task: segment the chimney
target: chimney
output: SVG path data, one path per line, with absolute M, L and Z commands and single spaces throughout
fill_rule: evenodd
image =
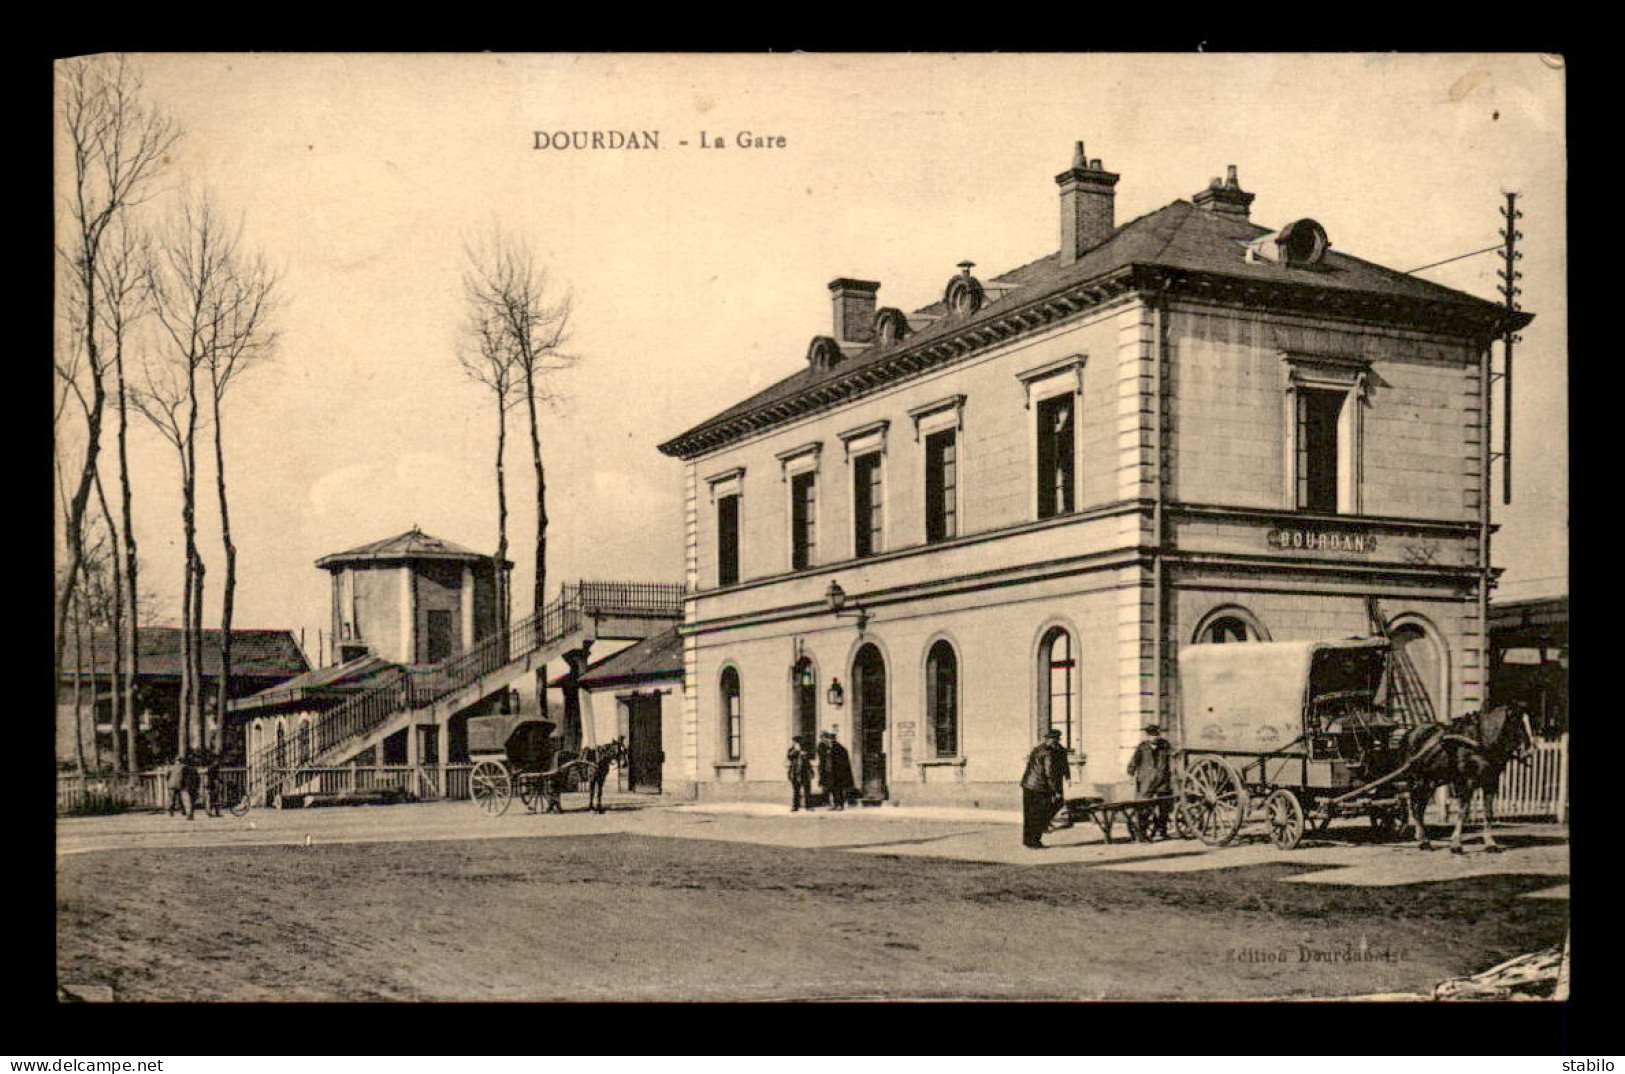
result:
M 833 335 L 840 347 L 866 346 L 875 342 L 876 293 L 880 286 L 880 282 L 843 278 L 838 278 L 828 284 L 833 297 L 834 330 Z
M 1061 211 L 1060 224 L 1060 252 L 1062 264 L 1071 264 L 1088 250 L 1109 238 L 1115 228 L 1114 211 L 1114 188 L 1120 176 L 1103 170 L 1100 159 L 1089 160 L 1086 156 L 1083 141 L 1076 144 L 1072 167 L 1055 178 L 1060 190 Z
M 1226 181 L 1222 183 L 1218 178 L 1212 179 L 1208 188 L 1194 195 L 1192 201 L 1199 208 L 1212 212 L 1229 215 L 1244 220 L 1248 219 L 1250 205 L 1256 195 L 1244 191 L 1239 187 L 1236 165 L 1228 165 Z

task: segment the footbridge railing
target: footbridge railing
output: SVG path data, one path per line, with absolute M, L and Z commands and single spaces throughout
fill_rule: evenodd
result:
M 562 585 L 560 595 L 538 612 L 480 641 L 436 665 L 398 668 L 381 683 L 324 713 L 294 740 L 269 744 L 250 756 L 244 800 L 259 801 L 282 791 L 289 783 L 289 773 L 331 760 L 334 752 L 359 741 L 401 713 L 433 705 L 483 677 L 579 631 L 593 618 L 680 619 L 685 588 L 680 584 L 580 581 Z

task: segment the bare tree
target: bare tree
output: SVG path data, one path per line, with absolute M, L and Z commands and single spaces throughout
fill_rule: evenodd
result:
M 122 56 L 110 60 L 93 58 L 66 61 L 58 67 L 60 128 L 71 161 L 64 217 L 67 224 L 57 250 L 66 274 L 62 291 L 66 328 L 57 356 L 60 373 L 64 349 L 79 354 L 86 391 L 84 455 L 62 509 L 67 568 L 57 598 L 56 666 L 61 668 L 69 608 L 80 578 L 86 515 L 99 461 L 106 406 L 109 357 L 105 350 L 104 261 L 107 238 L 121 228 L 129 211 L 150 196 L 154 179 L 179 134 L 171 120 L 142 101 L 140 77 Z
M 200 393 L 200 379 L 218 350 L 233 334 L 242 301 L 237 231 L 222 224 L 208 199 L 187 197 L 159 239 L 149 281 L 161 339 L 155 353 L 143 362 L 143 382 L 131 400 L 176 451 L 181 479 L 184 563 L 182 594 L 182 696 L 179 750 L 184 751 L 204 746 L 202 690 L 202 616 L 206 568 L 198 546 L 196 529 L 197 473 L 196 441 L 200 425 L 207 421 Z
M 482 301 L 478 289 L 469 284 L 469 314 L 458 349 L 459 362 L 466 376 L 489 390 L 495 404 L 497 432 L 495 458 L 495 472 L 498 512 L 498 539 L 493 563 L 498 629 L 506 629 L 511 623 L 512 606 L 505 566 L 508 561 L 507 506 L 505 461 L 507 413 L 517 402 L 520 396 L 517 390 L 518 369 L 514 349 L 509 343 L 499 321 Z M 507 695 L 504 691 L 503 710 L 507 712 Z
M 232 538 L 224 451 L 222 403 L 230 385 L 272 355 L 277 338 L 269 323 L 277 305 L 275 276 L 260 255 L 247 255 L 240 250 L 239 231 L 232 231 L 221 252 L 221 277 L 210 299 L 212 306 L 213 339 L 202 360 L 209 377 L 217 488 L 225 566 L 222 595 L 220 662 L 215 718 L 206 747 L 219 752 L 230 698 L 232 658 L 232 627 L 236 578 L 237 550 Z
M 542 452 L 538 402 L 547 400 L 551 394 L 546 382 L 548 375 L 575 364 L 576 359 L 560 350 L 567 343 L 572 301 L 569 291 L 554 285 L 525 242 L 497 228 L 480 244 L 469 249 L 464 280 L 471 318 L 488 325 L 513 363 L 517 392 L 526 409 L 536 490 L 535 574 L 532 605 L 536 613 L 545 607 L 547 529 L 546 478 Z

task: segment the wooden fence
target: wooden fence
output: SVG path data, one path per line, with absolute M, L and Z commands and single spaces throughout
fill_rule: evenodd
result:
M 1537 739 L 1532 751 L 1525 754 L 1526 764 L 1513 763 L 1504 771 L 1499 786 L 1495 811 L 1497 819 L 1530 819 L 1568 821 L 1568 755 L 1569 737 L 1566 733 L 1555 739 Z M 1454 806 L 1446 789 L 1441 788 L 1436 799 L 1448 819 L 1454 819 Z M 1482 803 L 1476 798 L 1469 818 L 1476 821 L 1482 817 Z
M 404 789 L 410 797 L 422 800 L 470 798 L 469 764 L 438 766 L 345 766 L 321 768 L 303 768 L 287 773 L 301 781 L 312 779 L 311 792 L 326 794 Z M 57 777 L 57 813 L 113 812 L 167 809 L 168 792 L 163 772 L 153 771 L 133 774 L 88 775 L 62 774 Z M 228 803 L 239 800 L 245 783 L 246 768 L 230 768 L 220 770 L 221 800 Z

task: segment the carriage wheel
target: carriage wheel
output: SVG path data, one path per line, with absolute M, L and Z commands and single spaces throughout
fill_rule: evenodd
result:
M 1266 800 L 1265 813 L 1272 841 L 1282 850 L 1290 850 L 1296 847 L 1305 832 L 1305 814 L 1297 795 L 1288 790 L 1279 788 L 1271 792 Z
M 506 812 L 512 800 L 512 789 L 508 772 L 505 766 L 499 762 L 481 760 L 470 772 L 471 792 L 476 805 L 483 812 L 491 816 L 499 816 Z
M 241 817 L 245 815 L 249 812 L 251 806 L 250 797 L 246 794 L 230 805 L 228 808 L 232 815 L 236 817 Z
M 1183 799 L 1173 804 L 1172 811 L 1172 818 L 1175 832 L 1179 838 L 1188 840 L 1199 838 L 1199 832 L 1192 825 L 1186 811 L 1183 807 Z
M 519 799 L 529 813 L 536 813 L 541 800 L 544 777 L 536 773 L 524 773 L 515 777 L 515 781 Z
M 1185 823 L 1205 843 L 1212 846 L 1224 845 L 1234 839 L 1248 813 L 1249 801 L 1246 789 L 1236 771 L 1223 758 L 1210 756 L 1196 759 L 1184 772 L 1178 806 L 1185 815 Z

